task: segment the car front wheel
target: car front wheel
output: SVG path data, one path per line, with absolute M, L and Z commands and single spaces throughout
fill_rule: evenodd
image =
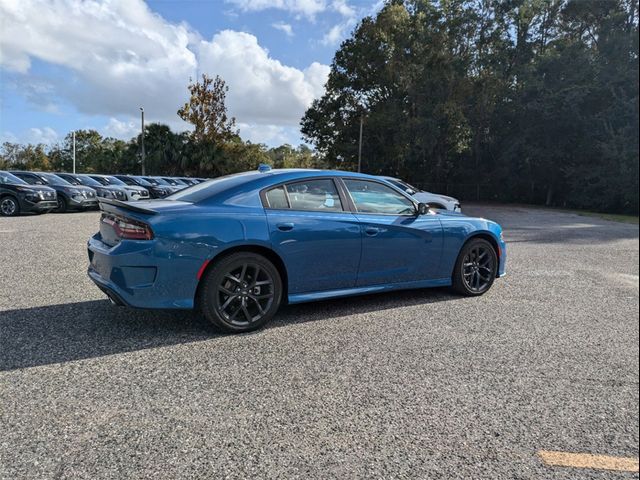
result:
M 58 196 L 57 201 L 58 207 L 56 208 L 56 212 L 61 213 L 65 213 L 67 210 L 67 202 L 65 198 L 61 196 Z
M 469 241 L 464 245 L 458 257 L 453 274 L 453 288 L 459 293 L 466 296 L 478 296 L 483 294 L 490 289 L 496 277 L 498 265 L 498 258 L 495 250 L 492 244 L 486 240 L 479 238 Z
M 265 325 L 275 314 L 279 307 L 282 297 L 282 282 L 277 268 L 266 258 L 257 254 L 246 252 L 239 252 L 225 257 L 215 263 L 205 274 L 200 290 L 199 304 L 204 315 L 217 329 L 230 333 L 238 333 L 252 331 Z
M 5 216 L 17 216 L 20 212 L 20 207 L 18 201 L 12 197 L 8 196 L 0 199 L 0 215 Z

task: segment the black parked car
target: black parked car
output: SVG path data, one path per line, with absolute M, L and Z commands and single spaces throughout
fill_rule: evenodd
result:
M 46 213 L 56 208 L 57 204 L 56 192 L 54 189 L 44 186 L 37 187 L 30 185 L 24 181 L 8 172 L 0 171 L 0 216 L 15 216 L 21 213 L 31 212 L 38 213 Z
M 115 199 L 117 200 L 124 201 L 128 201 L 127 193 L 124 188 L 116 185 L 104 185 L 99 182 L 88 175 L 84 174 L 60 173 L 56 173 L 57 176 L 62 178 L 70 183 L 74 185 L 82 185 L 95 189 L 98 197 Z
M 98 204 L 97 199 L 97 195 L 94 189 L 84 186 L 75 186 L 52 173 L 40 172 L 12 171 L 11 173 L 32 185 L 46 185 L 56 190 L 57 194 L 57 206 L 56 211 L 60 212 L 64 212 L 68 210 L 84 210 L 96 208 Z
M 163 198 L 173 193 L 173 189 L 163 186 L 157 184 L 153 184 L 143 178 L 138 176 L 128 175 L 113 175 L 118 179 L 130 186 L 138 186 L 143 187 L 149 191 L 150 196 L 154 199 Z

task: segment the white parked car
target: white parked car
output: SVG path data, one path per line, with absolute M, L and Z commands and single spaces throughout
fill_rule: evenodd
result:
M 415 198 L 417 202 L 428 204 L 433 208 L 445 209 L 450 211 L 461 212 L 461 207 L 460 203 L 457 199 L 443 195 L 433 193 L 420 190 L 401 180 L 393 177 L 380 177 L 382 178 L 405 192 Z
M 88 176 L 105 186 L 116 186 L 124 190 L 127 195 L 127 201 L 149 200 L 151 198 L 148 190 L 142 187 L 128 185 L 121 180 L 111 175 L 105 175 L 91 174 Z

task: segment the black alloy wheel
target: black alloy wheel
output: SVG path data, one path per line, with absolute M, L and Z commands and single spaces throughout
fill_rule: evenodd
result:
M 0 199 L 0 215 L 9 217 L 10 216 L 17 216 L 20 212 L 20 207 L 18 202 L 15 198 L 10 196 L 7 196 Z
M 259 328 L 272 318 L 280 305 L 282 293 L 282 286 L 279 272 L 271 262 L 263 256 L 251 253 L 240 252 L 228 256 L 215 263 L 206 274 L 200 289 L 200 306 L 207 319 L 221 330 L 234 333 L 250 331 Z
M 481 295 L 490 289 L 496 277 L 498 265 L 498 258 L 495 249 L 491 243 L 483 239 L 478 238 L 471 240 L 464 245 L 459 255 L 453 275 L 453 285 L 456 291 L 464 295 L 471 296 L 476 296 Z
M 67 211 L 67 201 L 63 196 L 59 195 L 58 194 L 57 201 L 58 207 L 56 208 L 56 212 L 61 213 L 63 213 Z

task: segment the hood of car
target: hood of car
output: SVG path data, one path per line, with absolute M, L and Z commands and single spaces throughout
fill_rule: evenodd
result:
M 1 187 L 7 187 L 14 191 L 23 192 L 29 194 L 39 194 L 42 198 L 47 199 L 52 199 L 56 198 L 56 189 L 47 186 L 35 185 L 11 184 L 5 184 Z
M 118 187 L 129 191 L 142 193 L 143 192 L 147 192 L 148 190 L 147 188 L 139 186 L 121 186 L 123 187 Z
M 423 203 L 440 202 L 450 203 L 458 201 L 454 198 L 443 195 L 431 193 L 429 192 L 421 191 L 414 194 L 413 197 L 418 201 Z

